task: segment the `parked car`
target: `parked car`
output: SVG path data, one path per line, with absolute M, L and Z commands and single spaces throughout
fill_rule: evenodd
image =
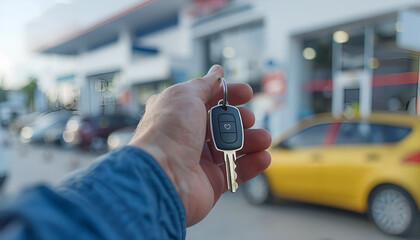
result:
M 384 114 L 373 114 L 367 119 L 358 118 L 352 119 L 335 119 L 330 115 L 319 115 L 303 120 L 288 134 L 274 144 L 270 151 L 272 158 L 272 162 L 268 169 L 249 182 L 244 185 L 244 193 L 249 202 L 256 204 L 268 202 L 274 197 L 279 197 L 345 209 L 362 213 L 367 212 L 371 219 L 379 229 L 388 234 L 395 235 L 406 235 L 413 231 L 419 218 L 420 194 L 420 118 L 415 116 L 383 113 Z
M 21 129 L 20 134 L 20 138 L 21 142 L 25 143 L 34 142 L 62 142 L 62 135 L 64 131 L 66 123 L 71 116 L 72 116 L 74 111 L 70 110 L 62 109 L 58 110 L 49 112 L 42 114 L 36 118 L 36 120 Z
M 22 128 L 23 128 L 34 122 L 40 115 L 40 113 L 38 112 L 31 112 L 33 113 L 24 114 L 18 117 L 14 123 L 13 126 L 14 124 L 13 128 L 18 132 L 20 132 Z
M 117 130 L 110 134 L 108 138 L 107 137 L 108 150 L 113 150 L 122 146 L 127 145 L 133 136 L 136 129 L 136 127 L 135 126 L 131 126 L 118 130 Z
M 137 126 L 138 120 L 132 117 L 124 115 L 102 115 L 100 116 L 93 116 L 88 117 L 74 116 L 70 118 L 66 125 L 66 129 L 63 135 L 63 139 L 68 143 L 72 145 L 77 145 L 91 150 L 96 152 L 100 152 L 106 150 L 107 146 L 107 139 L 110 134 L 116 130 L 129 126 Z

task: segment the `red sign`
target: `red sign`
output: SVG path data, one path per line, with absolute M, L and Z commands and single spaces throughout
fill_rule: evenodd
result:
M 228 4 L 230 0 L 193 0 L 193 7 L 190 12 L 192 15 L 197 16 L 210 14 L 219 10 L 224 7 Z
M 285 93 L 286 89 L 286 80 L 284 75 L 280 72 L 269 72 L 264 75 L 262 81 L 262 89 L 264 93 L 271 94 L 275 94 L 280 95 Z
M 122 105 L 129 105 L 131 98 L 131 94 L 129 90 L 125 91 L 120 95 L 120 96 L 118 100 L 118 103 Z

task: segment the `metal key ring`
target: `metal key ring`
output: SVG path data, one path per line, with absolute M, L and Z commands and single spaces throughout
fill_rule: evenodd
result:
M 227 99 L 227 91 L 228 91 L 226 82 L 225 78 L 221 77 L 220 79 L 222 82 L 223 88 L 223 92 L 224 94 L 222 108 L 225 109 L 226 109 Z M 220 105 L 220 100 L 219 103 Z

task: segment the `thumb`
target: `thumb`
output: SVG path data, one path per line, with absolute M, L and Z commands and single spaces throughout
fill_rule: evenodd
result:
M 209 70 L 207 74 L 204 77 L 191 80 L 186 83 L 190 86 L 189 87 L 193 88 L 192 90 L 196 96 L 203 100 L 204 104 L 208 101 L 219 91 L 220 82 L 219 78 L 224 77 L 224 72 L 223 68 L 219 65 L 213 65 Z

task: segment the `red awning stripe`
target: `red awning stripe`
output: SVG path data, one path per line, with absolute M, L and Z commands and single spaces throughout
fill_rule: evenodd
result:
M 388 74 L 381 75 L 377 75 L 373 76 L 372 83 L 372 87 L 397 85 L 418 83 L 418 79 L 419 73 L 417 72 L 408 72 L 404 73 Z M 315 80 L 308 82 L 303 83 L 302 86 L 303 91 L 311 92 L 322 91 L 332 91 L 332 79 L 322 79 L 320 80 Z
M 408 84 L 417 83 L 418 81 L 418 72 L 408 72 L 406 73 L 389 74 L 383 75 L 379 75 L 373 76 L 372 82 L 372 86 L 376 87 L 377 86 L 388 86 L 393 85 Z
M 303 83 L 302 86 L 303 90 L 306 91 L 310 92 L 321 91 L 331 91 L 332 89 L 332 79 L 323 79 L 319 80 L 315 80 L 308 82 Z

